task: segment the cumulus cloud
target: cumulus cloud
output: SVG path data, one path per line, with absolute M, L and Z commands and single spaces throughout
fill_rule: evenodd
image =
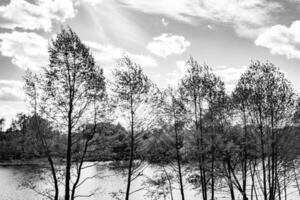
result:
M 12 119 L 15 118 L 16 114 L 22 112 L 26 112 L 26 108 L 24 100 L 25 96 L 24 92 L 23 91 L 23 87 L 24 83 L 22 81 L 16 80 L 0 80 L 0 118 L 4 118 L 5 120 L 5 129 L 6 127 L 7 129 L 10 124 Z
M 171 85 L 172 86 L 176 86 L 179 82 L 182 77 L 183 79 L 183 77 L 186 72 L 187 68 L 186 61 L 176 61 L 176 69 L 171 72 L 167 74 L 167 84 Z
M 35 33 L 31 32 L 22 32 L 14 31 L 11 33 L 4 33 L 0 34 L 0 51 L 2 55 L 12 58 L 12 63 L 19 67 L 23 69 L 27 69 L 28 68 L 34 70 L 38 70 L 42 66 L 46 65 L 48 59 L 47 44 L 47 40 L 39 35 Z
M 0 101 L 1 104 L 0 109 L 0 118 L 4 118 L 5 119 L 4 126 L 5 129 L 9 127 L 12 121 L 12 119 L 15 119 L 17 114 L 20 113 L 27 113 L 27 111 L 24 103 L 20 102 L 7 102 L 9 101 L 2 102 Z
M 208 29 L 213 30 L 215 29 L 215 26 L 209 24 L 208 26 L 207 24 Z
M 124 54 L 129 56 L 133 61 L 139 64 L 143 67 L 152 67 L 157 66 L 157 63 L 155 59 L 148 55 L 134 54 L 126 51 L 120 48 L 114 47 L 112 45 L 106 44 L 108 45 L 101 44 L 96 42 L 86 41 L 85 44 L 90 47 L 91 50 L 97 63 L 98 63 L 103 67 L 110 68 L 115 66 L 116 64 L 116 60 L 122 57 Z
M 256 45 L 268 48 L 272 54 L 274 54 L 285 55 L 288 59 L 293 58 L 295 58 L 300 59 L 300 21 L 296 21 L 292 23 L 290 27 L 287 27 L 283 25 L 276 25 L 272 27 L 258 36 L 255 42 Z
M 187 50 L 187 48 L 192 44 L 182 36 L 175 35 L 164 33 L 159 36 L 153 38 L 153 41 L 152 41 L 148 44 L 146 48 L 153 54 L 157 56 L 165 58 L 166 57 L 172 54 L 181 54 Z
M 213 72 L 216 74 L 224 81 L 227 92 L 232 92 L 234 89 L 241 75 L 246 71 L 247 67 L 248 66 L 236 67 L 229 67 L 224 65 L 220 65 L 212 68 Z
M 192 24 L 198 23 L 201 19 L 231 24 L 238 34 L 242 36 L 252 36 L 256 29 L 260 30 L 261 27 L 264 27 L 272 21 L 274 12 L 278 12 L 283 7 L 278 3 L 265 0 L 249 0 L 245 1 L 237 0 L 162 0 L 120 0 L 126 5 L 131 8 L 147 13 L 159 14 L 167 16 L 176 20 Z M 251 30 L 251 34 L 250 34 L 245 30 Z
M 22 88 L 23 88 L 23 84 L 21 81 L 13 80 L 0 80 L 0 101 L 20 101 L 24 100 L 24 94 Z
M 23 0 L 11 0 L 9 4 L 0 7 L 0 27 L 9 29 L 13 29 L 17 27 L 22 28 L 27 30 L 42 29 L 46 31 L 50 31 L 52 27 L 52 21 L 55 20 L 63 23 L 66 19 L 71 18 L 75 16 L 75 11 L 74 6 L 72 0 L 63 0 L 65 1 L 57 0 L 37 0 L 33 3 Z
M 163 25 L 166 26 L 168 26 L 169 22 L 164 18 L 161 19 L 163 20 L 161 20 Z

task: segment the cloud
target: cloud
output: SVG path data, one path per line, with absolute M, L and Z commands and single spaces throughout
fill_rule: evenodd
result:
M 22 32 L 14 31 L 11 33 L 4 33 L 0 34 L 0 51 L 2 56 L 11 57 L 12 59 L 12 63 L 19 67 L 23 69 L 27 69 L 28 68 L 34 70 L 38 70 L 42 66 L 46 65 L 48 59 L 47 44 L 47 40 L 35 33 L 29 32 Z
M 211 24 L 207 25 L 208 29 L 213 30 L 215 30 L 215 26 L 213 25 L 209 25 Z
M 163 26 L 168 26 L 169 22 L 164 18 L 162 18 L 162 21 L 161 19 Z
M 153 41 L 148 44 L 146 48 L 153 54 L 157 56 L 165 58 L 166 57 L 172 54 L 181 54 L 187 50 L 187 48 L 192 44 L 182 36 L 175 35 L 164 33 L 159 36 L 153 38 Z
M 234 90 L 237 83 L 241 75 L 246 71 L 247 67 L 248 66 L 243 66 L 238 68 L 234 67 L 228 67 L 224 65 L 219 65 L 221 66 L 212 67 L 213 72 L 220 77 L 222 81 L 224 81 L 227 92 L 231 92 Z
M 209 21 L 225 23 L 232 25 L 233 27 L 239 35 L 248 37 L 255 33 L 254 30 L 267 26 L 273 19 L 273 14 L 281 10 L 282 6 L 278 3 L 265 0 L 249 0 L 245 1 L 237 0 L 165 0 L 120 0 L 126 5 L 131 8 L 137 10 L 147 13 L 157 14 L 167 16 L 176 20 L 192 24 L 196 24 L 203 19 Z M 248 34 L 247 30 L 251 30 L 251 34 Z
M 12 119 L 15 118 L 16 114 L 22 112 L 27 112 L 24 100 L 25 99 L 25 95 L 23 91 L 23 87 L 24 83 L 22 81 L 16 80 L 0 80 L 0 118 L 4 118 L 5 120 L 5 128 L 8 128 L 10 124 Z
M 0 110 L 0 118 L 4 118 L 5 119 L 4 126 L 5 129 L 9 127 L 12 121 L 12 119 L 16 119 L 15 118 L 18 113 L 24 112 L 22 113 L 27 113 L 27 111 L 24 103 L 18 102 L 6 102 L 8 101 L 2 102 L 0 100 L 1 105 Z
M 183 77 L 186 72 L 187 68 L 186 61 L 176 61 L 176 69 L 171 72 L 167 74 L 167 84 L 168 84 L 172 86 L 177 86 L 175 85 L 179 84 L 180 79 L 183 78 Z
M 75 9 L 72 0 L 37 0 L 33 3 L 23 0 L 11 0 L 8 5 L 0 6 L 0 27 L 10 29 L 15 29 L 16 27 L 28 30 L 42 29 L 46 31 L 50 31 L 52 27 L 52 21 L 55 20 L 63 23 L 66 19 L 71 18 L 75 16 Z
M 79 0 L 79 3 L 82 3 L 80 2 L 91 4 L 93 6 L 95 6 L 103 3 L 104 0 Z
M 295 58 L 300 59 L 300 21 L 296 21 L 292 23 L 290 27 L 287 27 L 283 25 L 276 25 L 272 27 L 258 36 L 255 42 L 256 45 L 268 48 L 272 54 L 285 55 L 288 59 L 293 58 Z
M 113 47 L 113 46 L 108 44 L 106 45 L 95 42 L 87 41 L 86 40 L 85 44 L 90 47 L 91 50 L 97 63 L 106 68 L 110 68 L 110 69 L 116 65 L 116 60 L 122 57 L 124 54 L 129 56 L 133 61 L 139 64 L 143 67 L 153 67 L 157 66 L 157 63 L 155 59 L 148 55 L 134 54 L 126 51 L 120 48 Z
M 20 101 L 24 100 L 24 94 L 22 88 L 23 88 L 23 84 L 21 81 L 13 80 L 0 80 L 0 101 Z

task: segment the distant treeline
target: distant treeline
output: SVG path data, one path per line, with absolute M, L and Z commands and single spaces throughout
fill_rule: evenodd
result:
M 0 161 L 4 162 L 18 160 L 27 160 L 46 157 L 44 150 L 38 140 L 37 129 L 34 125 L 33 121 L 33 117 L 19 112 L 8 129 L 0 132 Z M 98 124 L 93 144 L 90 148 L 89 154 L 86 158 L 86 161 L 117 161 L 128 160 L 130 149 L 128 142 L 129 138 L 128 133 L 121 124 L 103 123 Z M 143 152 L 138 150 L 135 159 L 141 159 L 154 164 L 168 164 L 176 160 L 176 153 L 174 149 L 175 141 L 171 136 L 173 130 L 164 128 L 154 128 L 144 133 L 140 140 L 140 145 L 144 148 Z M 277 138 L 280 151 L 278 152 L 281 158 L 291 161 L 297 159 L 300 154 L 300 127 L 296 126 L 288 126 L 277 130 Z M 244 142 L 243 129 L 240 125 L 232 125 L 227 131 L 226 136 L 222 135 L 218 136 L 216 151 L 218 151 L 216 160 L 220 160 L 224 159 L 225 154 L 235 154 L 240 152 Z M 40 118 L 40 119 L 47 129 L 47 140 L 50 145 L 54 156 L 63 160 L 65 157 L 65 149 L 67 142 L 66 135 L 57 130 L 50 128 L 50 124 L 47 120 Z M 187 133 L 191 130 L 186 130 L 187 134 L 179 138 L 179 145 L 182 152 L 182 163 L 196 162 L 194 148 L 194 144 L 192 133 Z M 247 149 L 251 154 L 249 152 L 249 159 L 258 159 L 260 155 L 259 138 L 255 132 L 255 127 L 250 125 L 246 127 L 250 133 L 247 139 Z M 209 137 L 206 133 L 204 140 L 208 143 Z M 77 133 L 82 136 L 81 140 L 84 141 L 84 133 Z M 87 123 L 87 127 L 92 126 Z

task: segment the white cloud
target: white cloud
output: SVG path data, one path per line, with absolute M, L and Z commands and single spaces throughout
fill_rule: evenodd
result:
M 163 25 L 166 26 L 168 26 L 169 22 L 164 18 L 161 19 L 163 20 L 161 20 Z
M 198 22 L 202 19 L 230 24 L 232 25 L 239 35 L 250 37 L 246 30 L 259 29 L 268 25 L 273 19 L 272 14 L 281 10 L 281 5 L 278 3 L 265 0 L 249 0 L 245 1 L 237 0 L 165 0 L 120 0 L 123 2 L 129 7 L 147 13 L 159 14 L 167 16 L 174 19 L 188 23 L 194 24 Z M 253 30 L 252 33 L 256 33 Z
M 85 3 L 92 4 L 90 5 L 95 6 L 103 3 L 104 0 L 78 0 L 79 3 L 83 2 Z
M 133 61 L 139 64 L 143 67 L 152 67 L 157 66 L 157 63 L 155 59 L 148 55 L 134 54 L 126 51 L 120 48 L 113 47 L 112 45 L 104 45 L 99 43 L 88 41 L 86 41 L 85 44 L 90 47 L 91 50 L 97 63 L 98 63 L 103 67 L 112 69 L 116 64 L 116 60 L 120 58 L 125 54 L 129 56 Z
M 258 36 L 255 42 L 256 45 L 268 48 L 272 54 L 274 54 L 285 55 L 288 59 L 293 58 L 295 58 L 300 59 L 300 21 L 296 21 L 292 23 L 290 27 L 287 27 L 283 25 L 277 25 L 272 27 Z
M 186 61 L 176 61 L 176 69 L 171 72 L 167 74 L 167 84 L 171 85 L 172 86 L 177 86 L 175 85 L 179 84 L 180 79 L 183 78 L 184 75 L 187 69 Z
M 208 29 L 213 30 L 215 29 L 215 26 L 209 24 L 208 26 L 207 24 Z
M 246 71 L 247 67 L 248 66 L 243 66 L 238 68 L 234 67 L 228 67 L 224 65 L 220 65 L 222 66 L 217 66 L 212 68 L 213 72 L 216 74 L 224 81 L 226 89 L 228 92 L 232 92 L 234 89 L 241 75 Z
M 4 102 L 0 101 L 1 106 L 0 107 L 0 118 L 4 118 L 5 119 L 4 126 L 5 129 L 9 127 L 12 121 L 13 118 L 14 120 L 17 114 L 22 112 L 24 113 L 28 112 L 26 110 L 25 104 L 20 102 L 10 102 L 6 101 Z
M 192 44 L 182 36 L 175 35 L 164 33 L 159 36 L 153 38 L 153 41 L 148 44 L 146 48 L 152 53 L 160 57 L 164 57 L 164 58 L 172 54 L 181 54 L 187 50 L 187 48 Z
M 0 101 L 20 101 L 24 100 L 23 84 L 21 81 L 11 80 L 0 80 Z
M 46 65 L 48 59 L 47 44 L 47 40 L 35 33 L 27 32 L 22 32 L 14 31 L 11 33 L 4 33 L 0 34 L 0 51 L 3 56 L 12 57 L 12 63 L 19 67 L 23 69 L 27 69 L 28 68 L 34 70 L 38 70 L 42 66 Z
M 23 0 L 11 0 L 9 4 L 4 6 L 0 6 L 0 27 L 9 29 L 13 29 L 17 27 L 22 28 L 27 30 L 42 29 L 46 31 L 50 31 L 52 27 L 52 21 L 54 20 L 58 21 L 63 22 L 67 19 L 75 16 L 75 11 L 74 6 L 72 0 L 37 0 L 33 3 Z

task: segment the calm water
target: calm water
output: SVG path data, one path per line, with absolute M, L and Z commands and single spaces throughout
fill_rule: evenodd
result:
M 34 191 L 23 186 L 22 183 L 32 182 L 36 185 L 38 190 L 41 191 L 50 188 L 48 181 L 43 181 L 36 177 L 37 174 L 43 175 L 39 168 L 25 166 L 19 167 L 0 167 L 0 200 L 39 200 L 43 198 Z M 107 163 L 101 163 L 83 170 L 83 179 L 87 177 L 98 176 L 88 180 L 78 189 L 78 194 L 89 194 L 97 189 L 97 191 L 92 197 L 86 198 L 77 198 L 80 199 L 96 199 L 113 200 L 111 193 L 121 190 L 125 190 L 126 186 L 125 182 L 126 176 L 119 171 L 113 170 L 107 167 Z M 186 185 L 185 192 L 187 200 L 201 199 L 197 192 L 190 187 L 187 183 Z M 145 189 L 132 194 L 131 198 L 132 200 L 151 199 L 145 195 L 146 191 Z M 139 178 L 132 183 L 132 191 L 140 189 L 143 185 L 143 181 L 147 178 Z M 144 175 L 150 177 L 154 175 L 157 169 L 157 166 L 148 166 L 144 171 Z M 225 191 L 217 193 L 217 200 L 229 200 L 229 194 Z M 298 198 L 294 186 L 288 191 L 294 193 L 289 196 L 288 200 L 293 200 Z M 178 190 L 174 189 L 174 199 L 180 199 L 179 192 Z M 174 186 L 178 187 L 175 182 Z

